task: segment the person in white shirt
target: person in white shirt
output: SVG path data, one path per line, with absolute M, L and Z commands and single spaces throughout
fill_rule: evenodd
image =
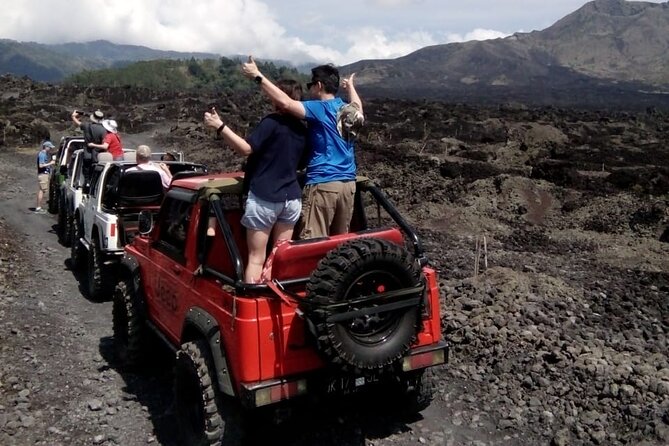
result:
M 151 170 L 159 172 L 162 182 L 163 188 L 167 189 L 171 183 L 172 175 L 168 167 L 165 163 L 154 163 L 151 159 L 151 150 L 149 146 L 145 145 L 139 145 L 136 150 L 136 154 L 137 166 L 128 169 L 128 171 L 139 170 Z

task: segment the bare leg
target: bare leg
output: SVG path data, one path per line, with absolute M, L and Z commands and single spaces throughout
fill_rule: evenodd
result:
M 274 245 L 276 245 L 279 241 L 284 240 L 291 240 L 293 235 L 294 226 L 293 224 L 279 223 L 277 222 L 273 229 L 273 233 Z
M 38 186 L 37 198 L 36 205 L 36 209 L 40 208 L 43 200 L 44 193 L 41 188 L 42 187 Z
M 247 229 L 248 260 L 245 273 L 244 281 L 247 283 L 255 283 L 259 282 L 266 256 L 266 249 L 271 229 L 263 230 Z

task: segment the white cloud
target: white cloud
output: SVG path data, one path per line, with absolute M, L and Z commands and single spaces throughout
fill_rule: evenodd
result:
M 347 38 L 350 43 L 347 51 L 342 57 L 342 63 L 348 63 L 364 59 L 396 58 L 407 54 L 425 46 L 432 45 L 437 43 L 432 36 L 427 33 L 422 32 L 404 33 L 399 34 L 390 38 L 381 30 L 373 28 L 364 28 L 347 34 Z
M 0 9 L 3 37 L 19 40 L 52 43 L 105 39 L 118 43 L 139 44 L 161 49 L 184 51 L 207 51 L 225 54 L 247 53 L 255 49 L 260 50 L 263 56 L 281 57 L 295 55 L 286 42 L 294 40 L 286 36 L 283 27 L 279 25 L 266 4 L 257 0 L 145 0 L 141 1 L 119 0 L 112 2 L 97 0 L 51 0 L 47 3 L 42 0 L 24 0 Z M 301 47 L 306 45 L 298 39 Z
M 372 0 L 372 4 L 383 7 L 389 6 L 391 7 L 408 5 L 421 3 L 423 0 Z
M 503 37 L 506 33 L 475 27 L 445 30 L 443 22 L 439 22 L 441 28 L 428 28 L 428 23 L 448 16 L 455 20 L 454 13 L 461 10 L 475 13 L 463 6 L 450 10 L 439 0 L 366 0 L 355 5 L 352 11 L 339 10 L 335 15 L 326 8 L 326 2 L 319 0 L 296 0 L 286 4 L 268 0 L 114 0 L 21 0 L 8 3 L 0 8 L 1 38 L 47 43 L 80 42 L 103 39 L 117 43 L 143 45 L 165 50 L 210 52 L 223 55 L 252 54 L 260 58 L 284 59 L 299 63 L 311 61 L 345 64 L 364 59 L 396 58 L 426 46 L 443 43 Z
M 253 54 L 258 57 L 283 59 L 298 62 L 313 60 L 344 64 L 367 58 L 391 58 L 404 55 L 423 46 L 437 43 L 428 32 L 402 32 L 390 35 L 377 28 L 365 27 L 354 29 L 332 26 L 327 27 L 329 37 L 325 44 L 311 44 L 296 36 L 290 36 L 279 23 L 266 3 L 258 0 L 146 0 L 142 1 L 118 0 L 114 3 L 98 0 L 50 0 L 46 8 L 41 0 L 23 0 L 0 10 L 0 21 L 3 25 L 3 37 L 24 41 L 55 43 L 103 39 L 125 44 L 137 44 L 164 50 L 213 52 L 219 54 Z M 308 21 L 316 28 L 324 17 L 314 14 L 306 14 L 300 18 Z M 413 3 L 418 0 L 375 0 L 376 4 L 393 5 Z
M 474 40 L 486 40 L 507 37 L 509 34 L 494 30 L 484 29 L 477 28 L 463 35 L 455 33 L 448 34 L 446 38 L 446 42 L 450 43 L 455 42 L 464 42 Z

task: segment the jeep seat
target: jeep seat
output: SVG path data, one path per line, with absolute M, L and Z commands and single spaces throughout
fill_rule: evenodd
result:
M 403 236 L 398 228 L 380 228 L 376 229 L 313 239 L 286 241 L 278 244 L 272 251 L 266 260 L 262 275 L 263 280 L 287 280 L 308 278 L 316 268 L 319 261 L 330 251 L 348 240 L 364 237 L 372 237 L 386 240 L 402 246 L 404 242 Z
M 97 163 L 101 164 L 108 163 L 113 161 L 113 157 L 111 153 L 105 152 L 99 152 L 97 156 Z
M 155 206 L 159 206 L 162 201 L 164 193 L 159 172 L 145 170 L 147 171 L 126 171 L 123 176 L 118 187 L 118 207 L 133 207 L 140 206 L 144 207 Z
M 136 151 L 124 151 L 123 156 L 123 161 L 128 162 L 136 163 Z

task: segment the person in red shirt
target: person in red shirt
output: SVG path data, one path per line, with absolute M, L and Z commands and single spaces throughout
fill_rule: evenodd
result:
M 123 160 L 123 150 L 121 141 L 118 132 L 118 126 L 115 120 L 103 120 L 102 125 L 107 132 L 101 144 L 89 143 L 88 146 L 97 150 L 109 152 L 112 156 L 114 161 L 119 161 Z

